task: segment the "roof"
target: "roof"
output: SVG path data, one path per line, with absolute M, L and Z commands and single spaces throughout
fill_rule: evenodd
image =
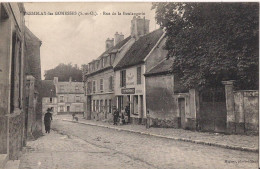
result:
M 150 33 L 139 38 L 132 46 L 127 52 L 125 55 L 115 67 L 115 71 L 116 70 L 132 66 L 142 63 L 143 63 L 145 58 L 153 48 L 159 40 L 163 34 L 163 30 L 162 29 L 158 29 Z
M 25 26 L 25 37 L 28 41 L 28 39 L 37 41 L 41 43 L 42 41 L 31 32 L 28 27 Z
M 53 80 L 42 80 L 41 82 L 41 86 L 39 90 L 40 91 L 40 95 L 43 97 L 55 97 L 56 95 L 56 90 L 55 86 L 53 82 Z
M 145 72 L 145 76 L 159 75 L 163 74 L 167 74 L 172 73 L 172 71 L 173 59 L 166 59 L 164 60 L 158 64 L 149 71 L 146 74 Z
M 131 36 L 130 36 L 125 39 L 121 41 L 114 46 L 110 48 L 100 55 L 96 60 L 98 60 L 105 56 L 106 56 L 110 53 L 114 53 L 117 52 L 118 48 L 119 49 L 131 39 Z

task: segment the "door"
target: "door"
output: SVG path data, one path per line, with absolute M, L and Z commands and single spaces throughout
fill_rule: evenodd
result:
M 67 112 L 70 112 L 70 106 L 67 106 Z
M 181 120 L 181 128 L 185 128 L 185 99 L 183 98 L 179 98 L 178 101 L 180 114 Z

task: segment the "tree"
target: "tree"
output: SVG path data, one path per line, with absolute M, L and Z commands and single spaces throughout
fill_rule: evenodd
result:
M 187 88 L 195 88 L 202 89 L 206 87 L 217 87 L 221 85 L 221 81 L 226 80 L 236 80 L 237 87 L 241 89 L 258 89 L 258 71 L 259 43 L 258 39 L 259 35 L 259 7 L 258 3 L 174 3 L 167 2 L 163 3 L 153 3 L 152 9 L 156 9 L 156 19 L 158 24 L 166 30 L 167 41 L 165 47 L 168 51 L 168 57 L 174 57 L 173 71 L 179 78 L 181 84 Z
M 68 81 L 71 76 L 72 80 L 72 81 L 76 81 L 81 82 L 82 80 L 82 70 L 79 69 L 77 65 L 72 66 L 72 63 L 66 64 L 61 63 L 53 69 L 48 70 L 46 71 L 44 76 L 45 78 L 45 80 L 53 80 L 54 77 L 58 77 L 59 79 L 59 81 Z

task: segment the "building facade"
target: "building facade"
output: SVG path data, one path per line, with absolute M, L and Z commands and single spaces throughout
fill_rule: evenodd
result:
M 42 108 L 43 116 L 46 112 L 47 114 L 47 109 L 51 109 L 51 112 L 54 116 L 57 115 L 58 110 L 57 105 L 58 101 L 57 100 L 56 93 L 56 89 L 53 80 L 43 80 L 41 83 L 41 88 L 42 104 Z
M 54 83 L 56 91 L 57 103 L 57 114 L 77 113 L 83 113 L 84 111 L 84 105 L 85 99 L 83 86 L 83 82 L 73 82 L 71 79 L 67 82 L 60 82 L 58 81 L 58 77 L 54 77 Z
M 0 3 L 0 76 L 0 127 L 0 168 L 3 167 L 8 159 L 14 160 L 18 159 L 22 148 L 26 143 L 27 136 L 31 134 L 34 129 L 31 124 L 35 116 L 34 108 L 36 107 L 37 99 L 36 94 L 37 96 L 37 91 L 35 83 L 36 79 L 33 75 L 41 76 L 35 72 L 29 72 L 26 65 L 30 64 L 35 65 L 28 54 L 27 46 L 26 29 L 24 19 L 25 11 L 23 3 Z M 39 59 L 39 54 L 34 58 Z M 28 117 L 28 113 L 33 116 Z
M 86 73 L 84 76 L 87 102 L 86 107 L 86 114 L 87 112 L 86 119 L 105 120 L 112 120 L 113 115 L 112 114 L 112 107 L 117 104 L 114 95 L 114 72 L 113 68 L 115 64 L 119 61 L 134 41 L 132 41 L 129 37 L 125 39 L 123 35 L 116 32 L 115 35 L 115 39 L 109 40 L 111 39 L 106 39 L 106 51 L 97 59 L 89 63 L 87 69 Z

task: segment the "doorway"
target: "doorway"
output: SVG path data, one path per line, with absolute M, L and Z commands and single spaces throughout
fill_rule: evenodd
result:
M 67 112 L 70 112 L 70 106 L 67 106 Z
M 185 99 L 183 98 L 179 98 L 178 101 L 179 110 L 180 114 L 181 122 L 181 128 L 185 128 Z

